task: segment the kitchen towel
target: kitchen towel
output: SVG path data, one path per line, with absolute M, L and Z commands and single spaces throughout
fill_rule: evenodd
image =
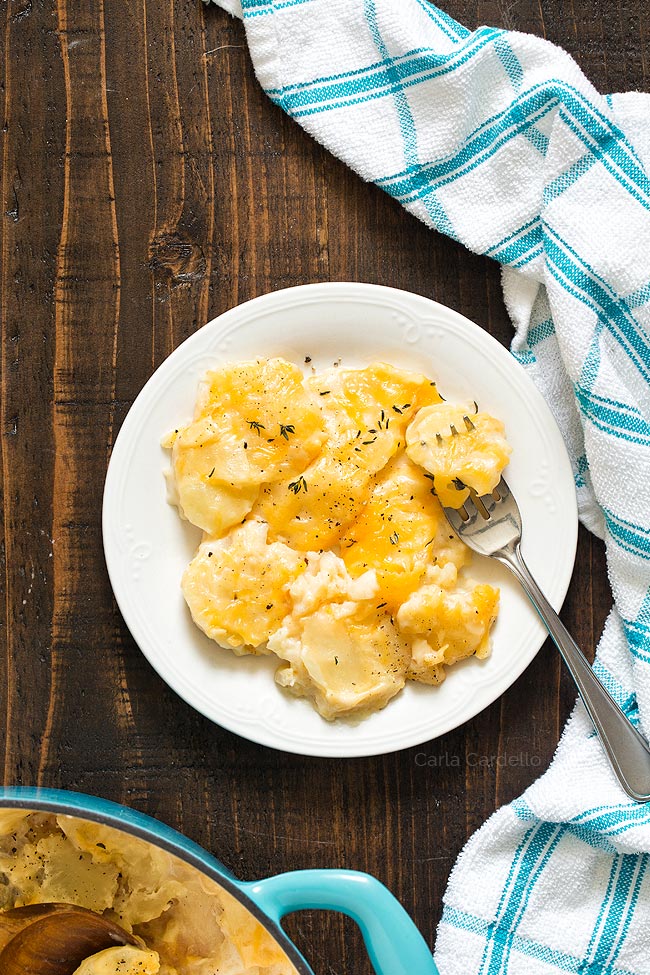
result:
M 215 0 L 243 20 L 256 73 L 270 99 L 367 180 L 375 182 L 428 225 L 502 264 L 505 300 L 516 331 L 511 350 L 547 398 L 566 439 L 584 524 L 604 540 L 615 603 L 598 648 L 595 670 L 633 722 L 650 731 L 650 94 L 599 95 L 567 53 L 538 37 L 487 27 L 470 31 L 424 0 Z M 570 972 L 586 975 L 648 975 L 650 971 L 650 804 L 631 803 L 616 783 L 582 705 L 575 706 L 550 769 L 517 801 L 499 810 L 467 843 L 450 877 L 434 954 L 442 975 L 546 975 Z

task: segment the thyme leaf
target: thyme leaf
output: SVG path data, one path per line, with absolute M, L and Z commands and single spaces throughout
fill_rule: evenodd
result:
M 298 494 L 301 490 L 307 493 L 307 484 L 305 480 L 304 476 L 301 475 L 296 481 L 289 483 L 288 488 L 291 491 L 295 494 Z

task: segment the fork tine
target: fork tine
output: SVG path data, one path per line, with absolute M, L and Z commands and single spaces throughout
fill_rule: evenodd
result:
M 485 520 L 489 520 L 491 516 L 481 496 L 480 497 L 474 489 L 470 488 L 470 497 L 481 517 Z

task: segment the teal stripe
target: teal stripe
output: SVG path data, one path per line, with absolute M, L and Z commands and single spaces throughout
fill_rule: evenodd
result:
M 523 365 L 532 365 L 537 361 L 533 352 L 528 349 L 523 349 L 521 350 L 512 350 L 512 354 L 519 363 Z
M 619 956 L 628 934 L 629 928 L 639 901 L 640 891 L 647 868 L 648 860 L 647 854 L 642 854 L 639 862 L 637 866 L 636 875 L 627 910 L 624 917 L 622 928 L 619 934 L 618 941 L 614 950 L 606 960 L 607 965 L 612 965 Z M 638 857 L 629 857 L 632 859 L 638 859 Z
M 544 205 L 548 206 L 552 201 L 563 193 L 578 181 L 580 177 L 590 170 L 597 160 L 595 156 L 591 153 L 583 156 L 566 170 L 550 182 L 544 189 L 543 195 Z
M 408 101 L 401 87 L 397 67 L 392 59 L 379 27 L 377 12 L 374 0 L 364 0 L 364 12 L 374 42 L 380 54 L 384 59 L 391 78 L 395 85 L 394 100 L 404 147 L 404 155 L 407 166 L 416 168 L 419 162 L 417 132 Z M 453 238 L 458 239 L 453 227 L 442 205 L 431 193 L 424 201 L 425 208 L 432 221 L 438 229 Z
M 524 80 L 524 73 L 520 62 L 513 50 L 506 36 L 502 36 L 495 42 L 494 47 L 499 59 L 503 66 L 507 76 L 515 92 L 519 92 Z
M 469 36 L 470 31 L 452 18 L 442 10 L 436 7 L 427 0 L 416 0 L 419 5 L 434 23 L 447 37 L 456 42 Z
M 550 947 L 519 935 L 515 935 L 513 939 L 513 950 L 524 956 L 554 967 L 560 971 L 580 975 L 584 970 L 584 959 L 579 957 Z M 440 923 L 459 930 L 486 937 L 489 929 L 488 923 L 482 918 L 450 906 L 445 906 L 443 912 Z M 598 975 L 639 975 L 631 970 L 613 966 L 601 971 Z
M 364 0 L 364 11 L 371 35 L 379 53 L 383 57 L 386 68 L 387 77 L 395 88 L 394 97 L 402 137 L 404 144 L 404 153 L 406 161 L 409 167 L 418 165 L 419 161 L 417 151 L 417 137 L 413 117 L 407 100 L 401 87 L 400 68 L 392 58 L 384 41 L 379 27 L 375 0 Z
M 383 59 L 360 68 L 330 75 L 321 76 L 305 81 L 286 85 L 279 88 L 273 88 L 267 89 L 267 94 L 279 96 L 283 94 L 307 89 L 330 82 L 351 80 L 361 75 L 378 69 L 385 68 L 387 62 Z M 410 50 L 391 59 L 395 63 L 411 59 L 417 55 L 426 54 L 437 55 L 429 45 Z
M 616 848 L 606 836 L 596 831 L 590 830 L 588 825 L 582 825 L 578 823 L 572 822 L 562 824 L 565 832 L 573 836 L 590 847 L 610 853 L 617 853 Z M 519 819 L 525 822 L 539 819 L 521 796 L 512 803 L 511 807 Z
M 608 837 L 616 836 L 631 829 L 645 825 L 650 819 L 650 810 L 647 805 L 621 804 L 617 806 L 602 807 L 603 811 L 598 813 L 597 809 L 589 809 L 573 818 L 572 822 L 580 825 L 590 831 Z
M 639 411 L 632 409 L 621 403 L 600 396 L 576 383 L 574 390 L 577 402 L 582 414 L 599 429 L 611 435 L 630 442 L 646 446 L 650 444 L 650 427 Z
M 614 513 L 605 508 L 603 510 L 607 527 L 613 540 L 631 554 L 646 561 L 650 560 L 650 539 L 638 526 L 634 526 L 617 517 Z
M 627 625 L 625 626 L 628 642 L 628 646 L 631 653 L 635 658 L 644 663 L 650 663 L 650 640 L 647 635 L 640 634 Z
M 586 478 L 585 476 L 589 467 L 587 459 L 585 454 L 583 454 L 575 460 L 576 470 L 574 476 L 574 480 L 577 488 L 581 488 L 586 486 Z
M 535 843 L 531 844 L 524 857 L 524 867 L 519 874 L 501 924 L 500 937 L 496 941 L 489 968 L 489 975 L 507 972 L 508 962 L 517 928 L 523 919 L 536 884 L 547 865 L 562 836 L 562 828 L 554 824 L 546 823 L 541 827 Z
M 602 332 L 604 326 L 602 320 L 598 320 L 594 329 L 586 356 L 582 364 L 579 384 L 582 389 L 591 392 L 597 380 L 601 362 L 601 352 L 600 345 Z
M 493 256 L 494 253 L 513 241 L 517 238 L 536 226 L 542 227 L 539 215 L 536 215 L 535 217 L 513 231 L 509 233 L 497 243 L 487 248 L 484 252 L 486 255 Z
M 534 248 L 525 255 L 512 263 L 512 267 L 516 269 L 520 269 L 537 258 L 543 256 L 543 248 L 541 244 L 538 247 Z
M 279 102 L 286 111 L 296 117 L 300 117 L 385 97 L 402 88 L 408 88 L 448 74 L 475 57 L 481 51 L 501 32 L 495 29 L 481 28 L 472 35 L 465 44 L 450 53 L 440 54 L 426 50 L 423 54 L 402 62 L 392 63 L 390 67 L 396 69 L 399 80 L 396 85 L 392 82 L 389 68 L 381 61 L 382 67 L 371 75 L 358 77 L 351 80 L 343 80 L 315 88 L 310 88 L 278 96 L 271 95 L 273 100 Z
M 523 852 L 516 875 L 500 917 L 495 922 L 490 943 L 485 947 L 490 949 L 484 956 L 479 975 L 495 975 L 503 970 L 510 952 L 512 940 L 529 901 L 530 895 L 541 873 L 561 837 L 561 828 L 554 824 L 542 823 L 532 829 L 530 841 Z
M 620 856 L 617 855 L 613 857 L 605 893 L 590 939 L 585 955 L 586 960 L 593 959 L 594 952 L 599 942 L 606 913 L 608 910 L 615 890 L 616 884 L 622 865 Z
M 638 308 L 650 302 L 650 282 L 649 282 L 626 297 L 626 302 L 629 308 Z
M 627 639 L 629 648 L 633 656 L 643 662 L 650 662 L 650 589 L 648 589 L 638 613 L 636 619 L 632 620 L 627 619 L 621 615 L 623 625 Z
M 544 92 L 538 89 L 513 100 L 506 108 L 483 123 L 468 136 L 461 149 L 449 158 L 428 164 L 417 171 L 401 177 L 380 181 L 383 188 L 402 202 L 412 202 L 417 199 L 434 183 L 442 185 L 464 175 L 493 155 L 513 138 L 534 124 L 557 107 L 557 100 L 548 100 Z
M 242 0 L 242 11 L 244 19 L 259 16 L 273 14 L 285 8 L 293 7 L 313 2 L 313 0 L 275 0 L 275 2 L 268 2 L 268 0 Z M 254 8 L 264 8 L 262 9 L 252 9 Z
M 554 322 L 549 318 L 531 327 L 528 333 L 528 342 L 531 347 L 537 345 L 555 333 Z
M 630 360 L 646 380 L 650 378 L 650 351 L 647 341 L 639 332 L 638 327 L 632 315 L 626 308 L 623 301 L 607 284 L 604 280 L 594 273 L 568 244 L 548 224 L 544 223 L 545 243 L 547 265 L 551 271 L 556 268 L 562 276 L 559 280 L 565 279 L 569 284 L 574 286 L 573 294 L 586 304 L 594 309 L 598 309 L 598 316 L 611 334 L 626 351 Z
M 528 140 L 539 152 L 542 156 L 546 156 L 549 145 L 549 139 L 545 134 L 535 127 L 534 126 L 525 131 L 524 135 Z
M 511 889 L 518 872 L 526 850 L 532 839 L 541 827 L 541 823 L 537 821 L 524 834 L 514 854 L 503 889 L 501 893 L 494 920 L 490 925 L 489 937 L 484 947 L 479 975 L 483 975 L 484 970 L 496 931 L 511 894 Z
M 540 250 L 542 245 L 543 235 L 541 223 L 538 219 L 529 230 L 505 246 L 492 249 L 490 256 L 501 263 L 513 264 L 517 261 L 526 256 L 533 250 Z
M 534 86 L 513 100 L 507 111 L 519 109 L 525 114 L 530 103 L 538 108 L 546 104 L 549 111 L 560 105 L 563 120 L 584 144 L 586 139 L 591 152 L 604 164 L 612 176 L 639 200 L 646 208 L 650 208 L 650 182 L 634 150 L 627 141 L 625 135 L 611 120 L 606 117 L 577 90 L 564 82 L 555 80 Z M 429 164 L 423 173 L 411 174 L 411 182 L 398 190 L 388 190 L 404 200 L 410 197 L 427 178 L 427 172 L 436 164 Z M 500 113 L 483 125 L 492 124 L 504 113 Z
M 603 165 L 622 187 L 646 209 L 650 209 L 650 182 L 636 156 L 622 133 L 613 126 L 610 131 L 593 132 L 587 124 L 589 120 L 586 108 L 594 109 L 585 99 L 583 105 L 571 105 L 571 115 L 567 114 L 567 106 L 560 110 L 560 118 L 581 142 Z M 573 117 L 576 106 L 578 118 Z
M 606 915 L 600 932 L 600 936 L 592 954 L 590 962 L 584 970 L 585 975 L 596 975 L 601 972 L 604 966 L 611 963 L 612 955 L 617 955 L 624 929 L 624 921 L 631 908 L 629 901 L 630 892 L 639 866 L 639 859 L 637 855 L 628 854 L 616 857 L 618 869 L 614 887 L 610 901 L 607 906 Z

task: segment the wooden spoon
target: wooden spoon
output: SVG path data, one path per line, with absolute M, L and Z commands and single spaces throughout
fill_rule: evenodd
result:
M 0 912 L 0 972 L 4 975 L 72 975 L 84 959 L 107 948 L 129 944 L 144 947 L 142 940 L 126 932 L 123 928 L 92 911 L 70 904 L 53 903 L 23 907 Z

